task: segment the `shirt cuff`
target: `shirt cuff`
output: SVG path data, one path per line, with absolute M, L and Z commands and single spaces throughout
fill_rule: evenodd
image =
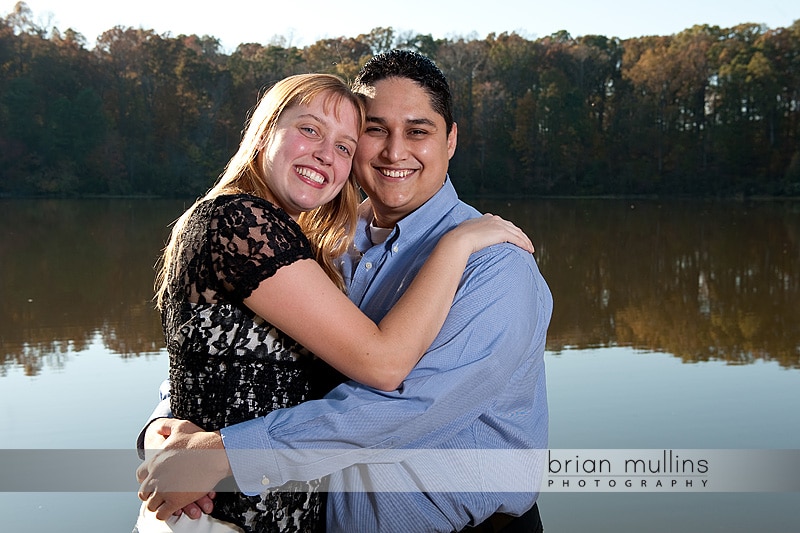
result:
M 223 428 L 220 431 L 227 456 L 236 482 L 240 491 L 249 496 L 258 495 L 269 489 L 283 484 L 277 460 L 272 450 L 272 446 L 268 433 L 269 427 L 263 417 Z
M 140 458 L 141 459 L 145 459 L 144 445 L 145 435 L 146 431 L 152 422 L 160 418 L 172 418 L 172 414 L 171 410 L 169 397 L 164 398 L 162 395 L 162 399 L 151 414 L 147 422 L 140 432 L 137 438 L 137 452 Z

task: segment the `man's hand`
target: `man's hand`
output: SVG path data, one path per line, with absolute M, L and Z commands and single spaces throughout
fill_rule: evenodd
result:
M 155 512 L 158 519 L 164 520 L 177 511 L 183 508 L 192 516 L 194 502 L 207 505 L 208 495 L 220 480 L 232 474 L 219 432 L 205 432 L 197 426 L 189 422 L 175 419 L 160 419 L 153 422 L 146 432 L 146 460 L 137 470 L 137 478 L 140 483 L 139 498 L 147 502 L 147 509 Z M 152 444 L 160 444 L 160 449 L 149 449 Z
M 164 419 L 158 419 L 149 424 L 146 428 L 144 440 L 145 452 L 145 458 L 150 459 L 156 451 L 161 449 L 169 436 L 171 429 L 171 425 L 161 423 Z M 213 510 L 216 492 L 212 491 L 196 501 L 185 506 L 173 514 L 178 516 L 184 513 L 192 519 L 198 519 L 203 513 L 210 514 Z
M 144 441 L 144 450 L 146 459 L 150 458 L 152 452 L 162 448 L 169 434 L 171 428 L 169 424 L 164 424 L 167 419 L 161 418 L 157 418 L 150 423 L 145 430 Z
M 214 505 L 214 499 L 216 496 L 216 492 L 212 491 L 198 500 L 185 506 L 180 510 L 173 514 L 178 515 L 184 513 L 192 519 L 198 519 L 203 514 L 209 514 L 213 511 Z

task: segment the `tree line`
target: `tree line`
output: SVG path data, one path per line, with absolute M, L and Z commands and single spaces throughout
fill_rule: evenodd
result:
M 238 145 L 245 119 L 264 89 L 285 76 L 305 72 L 331 72 L 349 81 L 371 56 L 396 47 L 417 50 L 435 60 L 450 80 L 459 130 L 458 148 L 449 170 L 463 195 L 609 195 L 800 196 L 800 19 L 787 28 L 770 29 L 761 24 L 745 23 L 729 28 L 700 24 L 673 35 L 622 39 L 597 35 L 574 37 L 565 31 L 534 40 L 515 33 L 490 34 L 484 39 L 467 38 L 435 39 L 431 36 L 378 27 L 363 35 L 321 40 L 300 49 L 275 36 L 269 44 L 245 43 L 225 54 L 217 37 L 159 34 L 152 30 L 117 27 L 105 31 L 91 48 L 82 34 L 37 24 L 29 7 L 22 1 L 0 21 L 0 195 L 125 195 L 198 196 L 212 184 Z

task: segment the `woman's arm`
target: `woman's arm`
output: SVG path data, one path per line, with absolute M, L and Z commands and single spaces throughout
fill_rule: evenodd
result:
M 486 215 L 466 221 L 443 236 L 403 296 L 381 322 L 377 325 L 335 287 L 314 260 L 302 260 L 279 269 L 276 274 L 264 280 L 244 301 L 246 305 L 342 373 L 357 381 L 381 390 L 395 390 L 428 348 L 443 324 L 451 305 L 469 256 L 474 252 L 492 244 L 510 242 L 532 252 L 533 247 L 529 239 L 519 228 L 497 216 Z

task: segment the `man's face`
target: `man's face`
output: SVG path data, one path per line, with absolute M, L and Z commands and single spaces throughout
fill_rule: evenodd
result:
M 392 227 L 401 219 L 430 199 L 441 187 L 445 180 L 449 161 L 456 148 L 457 131 L 455 123 L 448 136 L 444 118 L 432 109 L 428 94 L 415 82 L 406 78 L 389 78 L 376 82 L 373 93 L 366 97 L 366 127 L 359 139 L 352 169 L 360 185 L 371 200 L 377 226 Z

